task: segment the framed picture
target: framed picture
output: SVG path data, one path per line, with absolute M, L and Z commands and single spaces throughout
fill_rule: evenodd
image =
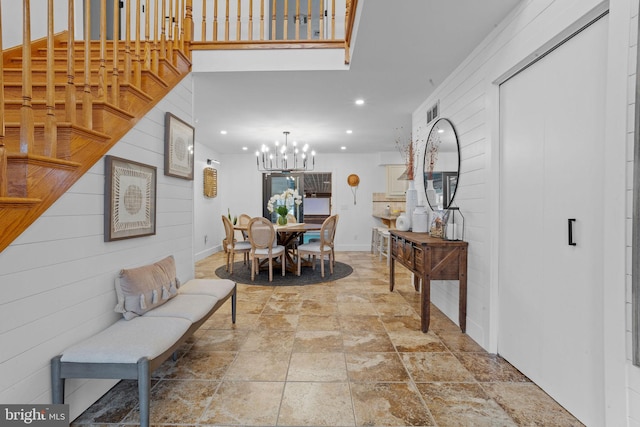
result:
M 181 120 L 172 114 L 168 112 L 165 115 L 165 164 L 164 173 L 165 175 L 189 180 L 193 180 L 194 166 L 194 127 Z
M 108 155 L 105 159 L 105 190 L 104 241 L 111 241 L 156 234 L 156 180 L 157 168 L 152 166 Z

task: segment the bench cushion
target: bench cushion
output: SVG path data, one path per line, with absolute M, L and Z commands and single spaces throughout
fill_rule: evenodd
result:
M 128 320 L 141 315 L 163 304 L 177 294 L 178 281 L 176 277 L 175 261 L 173 256 L 169 256 L 155 263 L 135 268 L 121 270 L 115 281 L 115 286 L 118 302 L 114 310 L 123 314 L 124 318 Z
M 162 318 L 150 317 L 137 317 L 129 321 L 121 319 L 106 329 L 65 350 L 61 358 L 61 362 L 100 363 L 135 363 L 142 357 L 152 359 L 160 355 L 178 341 L 191 326 L 191 322 L 185 319 L 173 317 Z
M 166 303 L 152 310 L 145 313 L 143 317 L 173 317 L 185 319 L 194 323 L 205 317 L 218 301 L 216 297 L 205 295 L 184 295 L 180 294 Z
M 179 294 L 188 294 L 192 295 L 197 294 L 213 296 L 220 300 L 232 293 L 236 285 L 232 280 L 226 279 L 192 279 L 181 285 L 178 291 Z

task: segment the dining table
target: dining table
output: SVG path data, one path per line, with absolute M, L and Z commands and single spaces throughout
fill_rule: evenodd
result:
M 309 223 L 289 223 L 285 225 L 274 224 L 274 228 L 276 232 L 277 240 L 277 244 L 284 246 L 286 250 L 285 255 L 285 268 L 290 272 L 297 272 L 297 267 L 296 250 L 297 244 L 305 233 L 312 231 L 320 231 L 322 227 L 322 224 Z M 235 224 L 233 229 L 241 231 L 247 231 L 248 227 L 248 224 Z M 311 266 L 311 262 L 303 260 L 302 265 L 305 266 Z

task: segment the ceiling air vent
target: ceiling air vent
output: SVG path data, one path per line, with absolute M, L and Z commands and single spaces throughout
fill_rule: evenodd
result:
M 427 110 L 427 124 L 431 123 L 434 120 L 439 117 L 439 99 L 434 105 Z

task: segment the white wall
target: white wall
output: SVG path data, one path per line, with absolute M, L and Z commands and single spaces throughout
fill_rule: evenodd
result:
M 188 75 L 166 98 L 160 101 L 108 154 L 157 166 L 157 235 L 104 243 L 103 229 L 104 161 L 100 161 L 10 246 L 0 253 L 0 396 L 1 403 L 47 403 L 51 401 L 50 372 L 50 359 L 72 344 L 105 328 L 121 316 L 113 311 L 115 304 L 114 278 L 119 269 L 150 263 L 172 253 L 176 258 L 178 278 L 183 281 L 194 277 L 193 222 L 193 182 L 164 176 L 164 113 L 169 111 L 187 122 L 192 121 L 192 78 Z M 96 400 L 115 382 L 103 380 L 68 380 L 66 391 L 72 420 Z
M 499 178 L 498 161 L 499 135 L 498 86 L 493 82 L 602 2 L 596 0 L 540 0 L 522 2 L 471 54 L 413 114 L 413 128 L 425 141 L 430 127 L 425 127 L 427 108 L 440 99 L 441 117 L 452 119 L 461 143 L 461 173 L 456 201 L 465 217 L 465 237 L 469 242 L 468 303 L 467 333 L 488 350 L 495 352 L 498 347 L 496 335 L 499 324 L 496 306 L 499 284 L 497 280 L 497 238 L 499 231 Z M 640 426 L 640 369 L 631 365 L 629 349 L 625 349 L 624 331 L 629 329 L 629 323 L 625 321 L 624 299 L 631 300 L 628 286 L 631 267 L 625 260 L 630 258 L 630 232 L 625 233 L 624 225 L 630 226 L 630 203 L 631 179 L 633 152 L 633 103 L 635 99 L 635 74 L 638 1 L 613 0 L 601 4 L 610 4 L 609 58 L 607 83 L 606 150 L 602 171 L 606 195 L 593 195 L 598 207 L 604 209 L 605 258 L 603 262 L 607 282 L 604 287 L 605 373 L 606 424 Z M 442 281 L 432 284 L 431 300 L 454 321 L 457 317 L 457 288 Z M 420 192 L 423 184 L 416 182 Z M 420 160 L 417 167 L 422 170 Z
M 204 168 L 210 167 L 216 170 L 218 175 L 218 183 L 220 182 L 221 172 L 220 164 L 212 163 L 207 166 L 207 159 L 219 160 L 219 155 L 214 150 L 198 141 L 198 133 L 196 124 L 195 140 L 196 139 L 194 170 L 194 249 L 195 259 L 200 260 L 212 254 L 221 250 L 221 242 L 224 237 L 224 231 L 221 224 L 220 215 L 223 210 L 220 187 L 218 185 L 218 195 L 213 198 L 205 197 L 203 193 L 203 184 Z

